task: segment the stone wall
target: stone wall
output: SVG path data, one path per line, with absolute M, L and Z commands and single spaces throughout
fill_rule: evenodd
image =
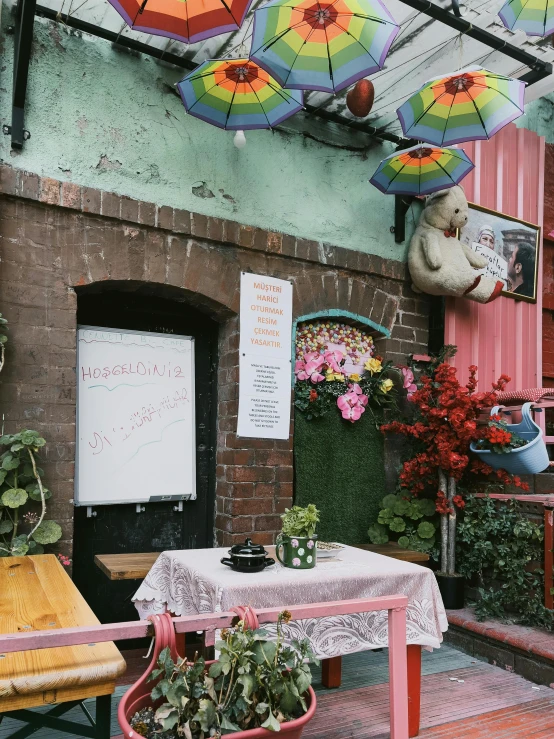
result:
M 218 389 L 216 496 L 217 504 L 216 533 L 219 544 L 226 545 L 254 532 L 259 542 L 270 543 L 279 529 L 279 513 L 293 501 L 293 435 L 286 441 L 238 439 L 235 432 L 238 402 L 238 323 L 240 271 L 246 270 L 292 280 L 295 318 L 317 313 L 358 315 L 373 322 L 381 353 L 401 364 L 409 353 L 426 353 L 428 340 L 428 304 L 425 298 L 410 291 L 405 264 L 360 252 L 154 204 L 26 173 L 4 165 L 0 169 L 0 309 L 9 321 L 9 341 L 0 390 L 0 402 L 7 432 L 26 426 L 40 430 L 49 440 L 44 467 L 48 484 L 55 492 L 50 515 L 63 524 L 64 551 L 71 553 L 75 448 L 76 362 L 76 287 L 93 284 L 127 281 L 160 286 L 210 315 L 220 324 Z

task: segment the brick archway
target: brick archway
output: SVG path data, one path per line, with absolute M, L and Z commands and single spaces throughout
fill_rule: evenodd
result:
M 236 435 L 238 403 L 238 324 L 240 273 L 246 271 L 290 280 L 293 285 L 293 318 L 315 314 L 363 318 L 380 331 L 379 350 L 395 362 L 403 362 L 408 352 L 426 352 L 428 307 L 424 297 L 413 294 L 408 285 L 406 267 L 402 263 L 306 239 L 150 203 L 137 202 L 123 196 L 41 178 L 5 166 L 0 168 L 0 190 L 5 193 L 0 233 L 3 269 L 0 284 L 0 308 L 10 323 L 10 336 L 0 394 L 6 414 L 6 432 L 33 425 L 49 440 L 44 466 L 49 487 L 53 490 L 52 517 L 61 522 L 64 534 L 60 549 L 70 555 L 73 535 L 73 487 L 75 444 L 76 289 L 92 290 L 116 282 L 128 289 L 145 286 L 209 314 L 219 325 L 219 342 L 216 487 L 217 507 L 215 541 L 226 546 L 253 533 L 260 542 L 270 543 L 280 528 L 279 514 L 293 502 L 292 424 L 289 440 L 240 439 Z

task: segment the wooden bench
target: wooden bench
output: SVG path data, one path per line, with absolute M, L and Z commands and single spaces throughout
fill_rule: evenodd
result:
M 144 579 L 159 556 L 160 552 L 142 553 L 100 554 L 94 557 L 95 565 L 111 580 L 121 580 Z M 422 564 L 429 561 L 429 554 L 399 547 L 395 542 L 390 542 L 384 545 L 358 545 L 358 548 L 366 550 L 405 561 Z
M 157 552 L 149 552 L 147 553 L 137 553 L 107 554 L 95 555 L 94 560 L 97 567 L 111 580 L 121 580 L 144 579 L 161 553 Z
M 5 716 L 25 722 L 29 726 L 18 730 L 14 736 L 27 738 L 41 725 L 52 729 L 51 737 L 59 737 L 59 732 L 67 732 L 95 739 L 110 739 L 111 696 L 114 691 L 116 679 L 125 672 L 126 663 L 113 642 L 102 642 L 52 648 L 29 652 L 0 653 L 0 723 Z M 99 622 L 57 559 L 54 555 L 0 558 L 0 634 L 23 633 L 80 627 L 98 626 Z M 96 698 L 96 722 L 89 727 L 59 717 L 91 696 Z M 38 706 L 54 706 L 48 713 L 40 713 L 27 710 Z
M 399 546 L 394 542 L 388 542 L 387 544 L 381 545 L 358 545 L 357 548 L 372 552 L 404 561 L 421 564 L 428 562 L 430 558 L 429 554 L 404 548 Z

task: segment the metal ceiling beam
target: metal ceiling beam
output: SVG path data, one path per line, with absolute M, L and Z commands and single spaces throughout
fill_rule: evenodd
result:
M 501 39 L 489 32 L 473 25 L 465 19 L 439 7 L 429 0 L 400 0 L 406 5 L 482 43 L 491 48 L 496 50 L 530 68 L 530 71 L 518 78 L 530 85 L 553 73 L 552 64 L 541 60 L 536 57 Z
M 33 29 L 36 0 L 19 0 L 16 10 L 14 33 L 14 47 L 13 86 L 12 97 L 12 116 L 11 125 L 3 125 L 3 133 L 11 136 L 11 147 L 17 149 L 21 149 L 25 140 L 29 138 L 30 134 L 24 127 L 25 102 L 30 58 L 33 36 Z
M 36 11 L 37 15 L 63 23 L 72 28 L 106 40 L 120 46 L 158 59 L 189 71 L 194 69 L 198 66 L 193 62 L 175 54 L 170 53 L 100 27 L 70 16 L 59 16 L 57 12 L 44 6 L 37 6 Z M 398 144 L 404 143 L 405 139 L 394 134 L 382 131 L 361 121 L 357 121 L 345 118 L 336 113 L 323 110 L 305 103 L 304 109 L 310 114 L 342 126 L 388 141 Z
M 113 43 L 121 47 L 153 57 L 190 71 L 196 68 L 196 64 L 183 57 L 143 43 L 123 35 L 108 30 L 66 14 L 60 14 L 56 11 L 44 6 L 36 5 L 36 15 L 64 24 L 69 27 Z

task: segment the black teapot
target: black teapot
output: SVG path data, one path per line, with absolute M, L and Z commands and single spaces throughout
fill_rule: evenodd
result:
M 246 572 L 255 573 L 263 571 L 267 567 L 275 564 L 275 560 L 271 558 L 267 557 L 267 552 L 264 547 L 253 543 L 249 537 L 243 544 L 235 544 L 229 551 L 229 558 L 221 558 L 221 563 L 226 565 L 239 572 Z

